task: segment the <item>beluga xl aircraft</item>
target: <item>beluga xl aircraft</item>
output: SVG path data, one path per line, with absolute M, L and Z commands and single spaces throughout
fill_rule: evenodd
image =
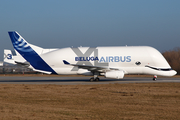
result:
M 162 76 L 174 76 L 177 72 L 171 68 L 166 60 L 159 51 L 154 48 L 147 46 L 123 46 L 101 47 L 94 47 L 96 48 L 84 47 L 73 48 L 69 47 L 60 49 L 52 49 L 48 52 L 47 50 L 29 43 L 16 31 L 13 31 L 8 33 L 11 40 L 14 48 L 26 61 L 28 63 L 32 66 L 33 70 L 49 74 L 76 74 L 89 75 L 94 76 L 89 81 L 99 81 L 98 76 L 104 76 L 107 78 L 122 79 L 125 74 L 143 74 L 154 75 L 153 80 L 156 80 L 157 75 Z

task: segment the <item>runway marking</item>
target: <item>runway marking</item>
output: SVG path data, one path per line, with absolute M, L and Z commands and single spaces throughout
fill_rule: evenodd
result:
M 162 81 L 175 82 L 180 82 L 180 80 L 160 80 Z

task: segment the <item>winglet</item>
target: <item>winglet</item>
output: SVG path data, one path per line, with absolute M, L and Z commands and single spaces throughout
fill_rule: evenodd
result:
M 64 64 L 65 64 L 69 65 L 70 63 L 65 60 L 63 60 Z

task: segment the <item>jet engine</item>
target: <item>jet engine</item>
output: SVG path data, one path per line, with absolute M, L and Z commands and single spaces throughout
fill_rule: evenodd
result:
M 122 71 L 110 71 L 106 72 L 104 76 L 107 78 L 121 79 L 124 77 L 124 72 Z

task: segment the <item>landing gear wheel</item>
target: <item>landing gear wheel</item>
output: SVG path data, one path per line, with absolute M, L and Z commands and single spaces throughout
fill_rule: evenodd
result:
M 153 80 L 156 81 L 157 80 L 157 76 L 155 75 L 154 74 Z
M 91 79 L 90 77 L 90 82 L 93 82 L 94 80 L 93 76 Z
M 99 81 L 99 78 L 97 77 L 96 76 L 95 81 Z

